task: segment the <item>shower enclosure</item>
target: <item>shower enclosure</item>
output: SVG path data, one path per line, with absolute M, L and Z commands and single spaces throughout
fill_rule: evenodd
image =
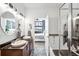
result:
M 59 9 L 59 21 L 60 19 L 59 24 L 61 24 L 57 26 L 59 26 L 59 55 L 64 56 L 74 56 L 79 55 L 79 5 L 78 7 L 79 4 L 77 3 L 65 3 L 61 5 Z

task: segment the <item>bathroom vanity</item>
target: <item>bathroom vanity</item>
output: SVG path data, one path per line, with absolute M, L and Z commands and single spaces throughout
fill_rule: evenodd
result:
M 2 48 L 1 49 L 1 56 L 29 56 L 29 43 L 27 43 L 23 46 L 18 48 L 17 46 L 17 48 L 11 47 L 11 45 L 10 44 Z
M 16 12 L 17 11 L 12 10 L 12 7 L 11 10 L 8 6 L 8 8 L 6 7 L 4 8 L 5 5 L 0 5 L 1 9 L 0 16 L 0 22 L 1 32 L 2 30 L 0 40 L 3 40 L 1 41 L 0 42 L 0 56 L 29 56 L 30 55 L 32 50 L 33 41 L 30 37 L 30 39 L 27 38 L 27 40 L 25 39 L 25 41 L 21 41 L 24 40 L 23 38 L 22 40 L 22 38 L 24 34 L 24 24 L 23 26 L 24 21 L 23 23 L 24 17 Z M 21 39 L 16 39 L 19 38 Z M 20 41 L 17 41 L 18 40 Z
M 30 37 L 30 38 L 27 38 L 27 37 L 25 39 L 21 39 L 19 41 L 16 39 L 16 40 L 7 43 L 5 45 L 3 44 L 3 45 L 2 44 L 0 49 L 0 56 L 30 56 L 32 54 L 32 49 L 33 49 L 33 39 Z M 19 46 L 20 43 L 18 42 L 26 41 L 25 44 L 22 45 L 22 46 Z M 16 46 L 12 46 L 12 43 L 18 41 L 16 44 Z M 18 43 L 18 44 L 17 44 Z

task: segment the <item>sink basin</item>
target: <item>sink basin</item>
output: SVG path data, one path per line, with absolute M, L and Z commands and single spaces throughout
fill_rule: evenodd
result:
M 30 39 L 32 37 L 28 36 L 24 36 L 23 39 Z
M 19 41 L 12 42 L 11 45 L 13 47 L 21 47 L 27 43 L 29 43 L 27 41 L 23 40 L 17 40 Z

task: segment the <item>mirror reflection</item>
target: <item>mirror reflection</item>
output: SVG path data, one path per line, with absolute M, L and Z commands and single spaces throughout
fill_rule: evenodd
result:
M 15 18 L 13 14 L 9 12 L 6 12 L 2 14 L 1 17 L 1 25 L 2 29 L 6 34 L 10 35 L 14 33 L 16 28 L 15 27 L 16 23 Z

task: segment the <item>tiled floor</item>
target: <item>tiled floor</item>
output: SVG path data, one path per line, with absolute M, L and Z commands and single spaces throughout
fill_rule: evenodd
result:
M 35 45 L 34 54 L 36 56 L 46 56 L 45 47 L 44 42 L 38 42 L 34 43 L 37 45 Z
M 44 47 L 44 42 L 35 42 L 35 46 L 33 56 L 46 56 L 45 45 Z
M 36 37 L 35 35 L 35 40 L 36 40 L 38 41 L 35 41 L 34 47 L 33 56 L 46 56 L 45 46 L 45 42 L 40 40 L 44 40 L 44 36 L 42 35 L 37 35 Z M 39 41 L 37 40 L 39 39 Z

